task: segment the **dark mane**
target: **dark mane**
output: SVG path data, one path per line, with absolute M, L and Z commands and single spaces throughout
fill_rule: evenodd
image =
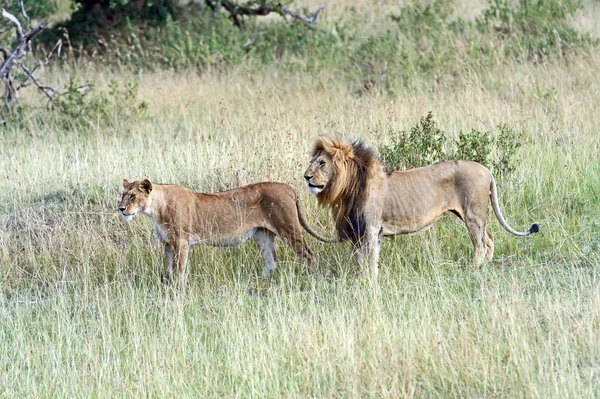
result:
M 336 173 L 335 178 L 329 187 L 318 195 L 318 199 L 321 205 L 333 206 L 336 217 L 336 227 L 341 238 L 356 242 L 364 235 L 366 224 L 364 210 L 367 200 L 369 179 L 373 177 L 373 169 L 378 168 L 381 164 L 373 149 L 359 140 L 350 143 L 335 137 L 321 137 L 316 142 L 313 148 L 313 156 L 322 151 L 330 156 L 335 166 Z

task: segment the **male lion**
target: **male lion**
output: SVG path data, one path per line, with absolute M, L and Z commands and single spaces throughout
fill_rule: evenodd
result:
M 395 171 L 386 169 L 373 152 L 360 141 L 349 143 L 334 137 L 321 137 L 316 141 L 312 153 L 313 157 L 304 175 L 311 193 L 315 194 L 320 205 L 330 207 L 340 239 L 350 240 L 353 245 L 356 261 L 361 268 L 365 261 L 375 275 L 378 271 L 378 260 L 382 236 L 407 235 L 419 232 L 431 226 L 447 211 L 454 213 L 466 224 L 473 244 L 475 266 L 479 266 L 485 258 L 491 260 L 494 249 L 492 234 L 486 227 L 486 217 L 489 197 L 500 224 L 512 234 L 523 236 L 538 232 L 540 227 L 534 223 L 526 233 L 512 230 L 503 217 L 498 204 L 496 184 L 491 172 L 481 164 L 468 161 L 449 161 L 405 171 Z
M 143 213 L 154 220 L 157 238 L 164 243 L 164 250 L 168 265 L 168 282 L 172 281 L 173 265 L 177 266 L 181 280 L 184 280 L 189 247 L 196 244 L 203 243 L 219 247 L 237 246 L 253 237 L 265 262 L 263 276 L 267 276 L 275 271 L 277 258 L 275 247 L 275 237 L 280 236 L 297 254 L 310 263 L 313 255 L 302 236 L 302 227 L 313 236 L 322 241 L 329 241 L 316 233 L 308 226 L 300 207 L 295 191 L 286 184 L 269 182 L 254 184 L 232 190 L 210 194 L 195 193 L 182 186 L 155 184 L 145 180 L 131 182 L 124 179 L 122 198 L 118 208 L 125 220 L 130 221 L 137 213 Z

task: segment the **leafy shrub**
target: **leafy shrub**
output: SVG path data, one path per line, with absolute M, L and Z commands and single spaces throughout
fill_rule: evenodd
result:
M 518 148 L 523 145 L 523 139 L 518 136 L 516 132 L 505 124 L 501 124 L 497 126 L 499 134 L 496 139 L 496 146 L 497 152 L 495 160 L 493 163 L 493 170 L 500 175 L 512 173 L 518 165 L 518 162 L 516 156 Z
M 431 77 L 437 81 L 451 79 L 466 68 L 472 68 L 478 66 L 480 54 L 477 50 L 472 51 L 475 41 L 473 35 L 474 30 L 472 24 L 454 16 L 454 0 L 435 0 L 432 4 L 425 4 L 417 2 L 403 7 L 398 14 L 391 14 L 390 19 L 395 22 L 402 40 L 402 48 L 405 55 L 406 75 L 408 79 L 413 75 Z
M 491 132 L 487 131 L 478 131 L 473 129 L 472 131 L 467 133 L 463 132 L 459 133 L 458 141 L 456 142 L 457 150 L 454 158 L 474 161 L 482 164 L 488 166 L 490 165 L 490 161 L 491 153 L 493 148 L 494 142 Z
M 349 56 L 350 60 L 347 64 L 349 73 L 352 79 L 360 82 L 361 90 L 367 91 L 377 87 L 383 88 L 389 93 L 393 93 L 393 89 L 398 86 L 397 81 L 401 78 L 400 73 L 402 66 L 401 62 L 405 57 L 399 44 L 397 39 L 388 34 L 376 35 L 367 38 L 363 43 L 359 44 L 356 48 Z
M 107 92 L 95 91 L 92 84 L 80 85 L 72 76 L 62 95 L 58 98 L 58 103 L 55 107 L 58 112 L 55 117 L 56 123 L 63 129 L 70 129 L 75 128 L 90 121 L 95 124 L 99 123 L 105 126 L 109 125 L 116 120 L 131 119 L 138 119 L 146 116 L 147 102 L 137 100 L 137 90 L 138 86 L 136 82 L 119 83 L 111 80 Z
M 398 14 L 391 14 L 390 17 L 397 25 L 401 51 L 404 55 L 405 76 L 410 78 L 410 72 L 432 78 L 436 81 L 451 80 L 469 71 L 489 68 L 498 63 L 504 63 L 526 59 L 541 61 L 553 56 L 561 56 L 579 50 L 588 50 L 597 44 L 597 40 L 569 25 L 569 17 L 582 6 L 577 0 L 491 0 L 490 4 L 473 23 L 454 16 L 454 0 L 436 0 L 432 3 L 428 4 L 416 2 L 403 7 Z
M 389 126 L 388 131 L 391 136 L 391 144 L 379 146 L 379 152 L 383 161 L 393 167 L 402 170 L 427 165 L 444 160 L 460 159 L 478 162 L 489 168 L 493 173 L 500 176 L 512 173 L 518 164 L 517 149 L 523 144 L 521 139 L 514 130 L 503 124 L 497 126 L 498 132 L 472 130 L 468 132 L 459 132 L 458 139 L 452 139 L 448 133 L 438 128 L 431 111 L 426 116 L 421 118 L 417 124 L 408 130 L 395 130 Z
M 446 134 L 438 128 L 431 111 L 426 116 L 421 118 L 418 124 L 414 126 L 409 130 L 394 130 L 389 127 L 389 132 L 392 137 L 392 141 L 390 145 L 380 147 L 379 151 L 383 160 L 392 166 L 401 169 L 405 169 L 427 165 L 441 160 L 446 159 L 443 147 L 447 139 Z
M 491 32 L 496 38 L 504 43 L 508 56 L 517 57 L 523 56 L 542 60 L 551 55 L 562 55 L 574 50 L 588 48 L 596 42 L 589 34 L 581 33 L 569 24 L 568 18 L 583 6 L 578 0 L 520 0 L 516 3 L 510 0 L 492 0 L 489 6 L 477 20 L 477 26 L 480 32 L 485 33 Z

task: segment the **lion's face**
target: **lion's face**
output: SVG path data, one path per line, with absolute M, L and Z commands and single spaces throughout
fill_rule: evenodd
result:
M 123 180 L 123 191 L 121 201 L 118 206 L 118 208 L 124 218 L 128 223 L 137 214 L 140 212 L 144 212 L 148 207 L 151 201 L 150 196 L 152 189 L 152 184 L 147 178 L 142 181 L 130 182 L 127 180 Z
M 334 168 L 333 161 L 329 154 L 323 151 L 319 151 L 312 159 L 307 169 L 304 174 L 304 178 L 306 179 L 308 186 L 310 192 L 315 195 L 319 194 L 326 188 L 333 177 L 334 173 Z

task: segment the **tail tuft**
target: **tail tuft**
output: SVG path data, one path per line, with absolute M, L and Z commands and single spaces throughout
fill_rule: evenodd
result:
M 531 234 L 539 232 L 539 225 L 535 223 L 534 223 L 529 230 L 528 233 Z

